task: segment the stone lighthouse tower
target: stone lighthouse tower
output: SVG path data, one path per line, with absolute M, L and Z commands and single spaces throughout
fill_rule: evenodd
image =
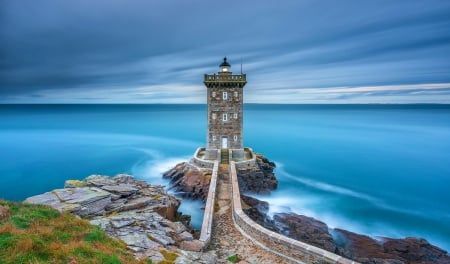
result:
M 227 58 L 225 57 L 219 67 L 219 72 L 216 74 L 205 74 L 204 79 L 204 83 L 207 88 L 207 115 L 208 125 L 206 155 L 206 159 L 218 159 L 217 154 L 219 149 L 232 149 L 232 158 L 240 160 L 244 157 L 243 138 L 243 88 L 246 83 L 246 74 L 233 75 L 230 69 L 231 65 L 227 62 Z

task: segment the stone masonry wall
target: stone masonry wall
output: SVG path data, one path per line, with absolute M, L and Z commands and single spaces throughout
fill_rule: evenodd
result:
M 207 103 L 208 107 L 207 116 L 208 123 L 207 144 L 207 148 L 221 149 L 222 137 L 227 137 L 227 148 L 240 149 L 243 147 L 243 137 L 242 133 L 243 115 L 243 87 L 245 83 L 237 79 L 233 79 L 233 77 L 241 77 L 236 75 L 231 75 L 231 73 L 220 73 L 217 75 L 206 75 L 205 80 L 213 77 L 214 81 L 204 82 L 207 87 Z M 226 114 L 226 120 L 224 120 L 224 114 Z
M 214 211 L 214 207 L 216 194 L 216 190 L 219 164 L 217 160 L 213 164 L 213 169 L 211 177 L 210 185 L 205 207 L 204 214 L 201 231 L 199 240 L 204 243 L 204 247 L 207 246 L 210 240 L 212 231 L 212 224 Z

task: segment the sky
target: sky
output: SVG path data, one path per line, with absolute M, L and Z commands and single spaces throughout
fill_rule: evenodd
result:
M 446 0 L 374 0 L 370 1 L 350 0 L 330 1 L 321 0 L 247 1 L 237 0 L 219 1 L 197 0 L 82 0 L 72 1 L 50 0 L 0 0 L 0 103 L 206 103 L 206 89 L 203 84 L 204 74 L 217 73 L 219 65 L 226 55 L 234 74 L 246 73 L 248 82 L 244 89 L 244 102 L 249 103 L 300 103 L 304 104 L 389 103 L 450 103 L 450 1 Z

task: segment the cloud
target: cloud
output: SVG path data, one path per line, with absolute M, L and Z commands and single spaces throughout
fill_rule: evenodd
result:
M 144 98 L 161 103 L 178 101 L 181 94 L 193 101 L 199 101 L 197 91 L 202 85 L 203 74 L 216 71 L 222 57 L 229 56 L 233 71 L 239 72 L 239 63 L 244 62 L 244 71 L 248 74 L 250 95 L 254 92 L 266 96 L 274 94 L 281 89 L 304 87 L 316 88 L 444 83 L 450 82 L 450 62 L 444 54 L 450 54 L 450 3 L 446 1 L 390 1 L 372 2 L 346 1 L 342 3 L 319 1 L 310 2 L 289 0 L 279 4 L 258 5 L 251 1 L 230 0 L 227 4 L 198 0 L 187 2 L 179 0 L 169 1 L 81 0 L 77 1 L 33 0 L 5 0 L 0 3 L 0 102 L 18 102 L 22 100 L 29 102 L 55 102 L 84 101 L 95 102 L 94 98 L 103 98 L 107 101 L 121 101 L 117 94 L 121 94 L 124 102 L 132 102 L 134 92 L 142 87 L 155 90 L 150 96 L 141 98 L 135 102 L 144 102 Z M 160 91 L 158 87 L 183 87 L 190 89 L 174 93 Z M 420 91 L 417 91 L 415 100 L 420 101 Z M 445 93 L 435 99 L 440 102 Z M 279 102 L 290 99 L 285 95 Z M 366 92 L 367 97 L 376 96 Z

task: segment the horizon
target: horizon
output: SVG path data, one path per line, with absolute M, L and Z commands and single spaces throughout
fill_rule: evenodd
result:
M 53 0 L 23 1 L 6 0 L 1 2 L 0 45 L 0 103 L 7 104 L 195 104 L 206 103 L 203 75 L 217 72 L 224 55 L 228 58 L 232 71 L 239 72 L 242 66 L 249 82 L 244 89 L 246 103 L 305 104 L 450 104 L 450 62 L 445 55 L 450 53 L 450 2 L 445 0 L 419 1 L 382 1 L 377 3 L 348 0 L 342 2 L 316 1 L 286 1 L 281 5 L 275 3 L 262 6 L 249 2 L 230 1 L 225 4 L 195 0 L 189 3 L 183 1 L 159 2 L 115 0 L 63 2 Z

